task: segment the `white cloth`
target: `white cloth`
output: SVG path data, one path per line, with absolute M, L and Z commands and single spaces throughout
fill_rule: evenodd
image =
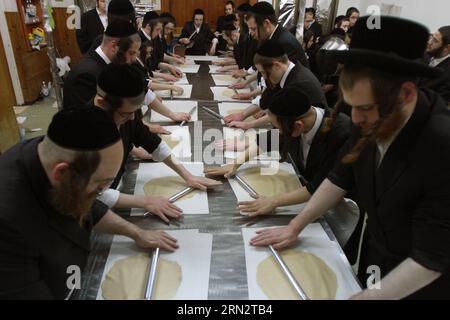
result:
M 260 106 L 260 104 L 261 96 L 259 95 L 250 102 L 254 105 Z
M 148 91 L 145 97 L 143 105 L 147 106 L 151 104 L 155 101 L 156 97 L 156 95 L 152 90 L 148 90 Z
M 153 160 L 158 162 L 162 162 L 168 158 L 171 155 L 172 151 L 170 147 L 168 146 L 166 142 L 162 141 L 159 145 L 157 149 L 153 151 L 152 156 Z
M 295 66 L 295 64 L 291 62 L 289 62 L 289 65 L 287 70 L 284 74 L 280 82 L 280 87 L 283 88 L 284 88 L 285 83 L 288 76 L 292 70 Z
M 447 55 L 447 56 L 440 58 L 436 59 L 434 58 L 431 60 L 429 65 L 432 67 L 436 67 L 437 66 L 445 60 L 449 58 L 450 58 L 450 54 Z
M 152 41 L 152 38 L 148 35 L 144 29 L 142 29 L 142 32 L 146 38 L 150 41 Z
M 103 203 L 111 209 L 112 208 L 116 205 L 119 199 L 120 193 L 118 190 L 112 189 L 107 189 L 101 196 L 97 197 L 97 200 L 101 201 Z
M 101 46 L 100 46 L 95 50 L 98 55 L 104 60 L 106 64 L 110 64 L 111 62 L 111 61 L 106 55 L 101 48 Z
M 98 9 L 97 7 L 96 10 L 98 14 L 104 28 L 106 31 L 106 29 L 108 25 L 108 19 L 106 14 L 101 14 Z
M 301 135 L 302 139 L 303 162 L 304 167 L 306 167 L 307 160 L 311 145 L 313 141 L 315 136 L 320 128 L 322 122 L 324 117 L 324 109 L 313 107 L 316 112 L 316 119 L 313 127 L 308 133 L 304 134 Z

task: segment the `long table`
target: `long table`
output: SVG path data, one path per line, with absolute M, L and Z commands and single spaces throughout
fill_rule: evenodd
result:
M 158 218 L 152 216 L 145 218 L 129 216 L 130 210 L 117 211 L 118 213 L 129 221 L 145 229 L 167 230 L 172 229 L 199 229 L 199 233 L 213 233 L 213 242 L 209 285 L 208 300 L 248 300 L 248 294 L 245 255 L 241 228 L 249 226 L 260 228 L 287 225 L 292 218 L 291 216 L 266 216 L 254 218 L 248 218 L 241 216 L 237 208 L 236 198 L 228 182 L 223 178 L 223 185 L 217 189 L 208 191 L 210 214 L 185 216 L 179 227 L 174 225 L 168 226 Z M 101 279 L 112 241 L 113 236 L 93 232 L 91 241 L 92 247 L 82 278 L 82 288 L 75 298 L 91 300 L 96 299 Z M 199 106 L 207 106 L 218 113 L 218 107 L 217 102 L 212 101 L 213 95 L 209 88 L 214 85 L 207 62 L 199 62 L 201 66 L 198 74 L 187 74 L 189 82 L 193 84 L 192 99 L 199 101 Z M 132 194 L 134 190 L 139 161 L 131 161 L 128 165 L 127 170 L 122 179 L 121 192 Z M 203 130 L 213 128 L 222 130 L 222 125 L 219 120 L 214 119 L 199 107 L 199 120 L 203 122 Z M 325 219 L 319 219 L 321 224 L 331 240 L 337 242 L 336 238 Z M 192 141 L 193 157 L 200 147 Z M 341 255 L 349 269 L 353 271 L 342 250 Z M 190 132 L 193 140 L 193 123 L 189 123 Z M 204 141 L 201 148 L 205 148 L 210 142 Z

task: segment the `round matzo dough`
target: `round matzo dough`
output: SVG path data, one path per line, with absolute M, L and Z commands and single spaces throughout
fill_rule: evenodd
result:
M 297 176 L 296 175 L 283 170 L 279 169 L 277 173 L 272 175 L 261 175 L 261 168 L 257 167 L 253 167 L 245 170 L 239 173 L 243 180 L 247 182 L 258 194 L 263 196 L 270 197 L 291 192 L 299 189 L 301 186 Z
M 168 176 L 170 177 L 165 177 L 153 179 L 147 182 L 144 186 L 144 194 L 148 196 L 157 196 L 164 197 L 168 198 L 181 191 L 187 187 L 186 183 L 181 177 L 177 176 Z M 189 199 L 194 197 L 197 191 L 194 190 L 180 199 Z
M 334 299 L 337 291 L 337 279 L 336 275 L 330 267 L 320 258 L 310 253 L 291 250 L 287 250 L 281 253 L 281 257 L 290 270 L 301 287 L 305 292 L 309 299 L 317 300 Z M 299 297 L 281 268 L 272 255 L 261 262 L 257 268 L 257 283 L 270 300 L 298 300 Z
M 180 145 L 181 140 L 182 139 L 178 136 L 172 134 L 170 135 L 160 135 L 161 139 L 165 142 L 166 142 L 169 147 L 173 150 L 179 143 Z
M 144 299 L 147 282 L 148 272 L 151 261 L 151 257 L 146 255 L 136 255 L 116 261 L 107 274 L 101 286 L 103 298 L 107 300 L 140 300 Z M 182 280 L 182 273 L 180 265 L 175 262 L 159 258 L 155 282 L 153 297 L 158 300 L 168 300 L 174 298 Z

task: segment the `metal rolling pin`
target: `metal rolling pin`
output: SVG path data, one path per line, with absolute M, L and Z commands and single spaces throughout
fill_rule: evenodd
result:
M 197 107 L 195 106 L 190 110 L 189 114 L 192 118 L 192 116 L 195 111 Z M 180 127 L 183 127 L 186 122 L 187 121 L 182 121 L 180 125 Z
M 247 191 L 252 198 L 257 199 L 259 196 L 257 192 L 246 182 L 238 175 L 236 174 L 234 177 L 239 184 Z
M 282 269 L 284 273 L 287 277 L 289 281 L 294 288 L 296 292 L 302 300 L 309 300 L 309 299 L 306 294 L 297 281 L 289 269 L 280 256 L 275 250 L 271 244 L 269 248 L 271 252 L 275 259 Z
M 147 300 L 151 300 L 153 295 L 155 281 L 157 269 L 157 264 L 158 262 L 160 249 L 156 248 L 152 255 L 152 259 L 149 271 L 147 280 L 147 284 L 144 299 Z
M 177 201 L 179 199 L 186 195 L 194 190 L 194 188 L 190 187 L 188 187 L 175 194 L 169 198 L 169 202 L 173 203 Z M 147 212 L 142 216 L 146 217 L 150 215 L 151 213 L 152 212 Z
M 208 108 L 203 106 L 203 109 L 209 113 L 211 115 L 219 119 L 225 120 L 225 118 L 223 116 Z

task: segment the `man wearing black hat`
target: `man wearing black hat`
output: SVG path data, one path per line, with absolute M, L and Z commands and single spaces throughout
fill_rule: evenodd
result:
M 288 57 L 282 46 L 275 40 L 267 40 L 258 49 L 254 59 L 256 67 L 260 74 L 264 77 L 267 87 L 263 92 L 259 104 L 259 108 L 252 106 L 240 113 L 226 117 L 225 122 L 230 126 L 246 129 L 257 127 L 269 122 L 268 115 L 252 122 L 243 122 L 246 118 L 262 110 L 266 110 L 271 98 L 276 92 L 284 90 L 284 88 L 295 87 L 302 90 L 314 106 L 325 108 L 327 103 L 319 82 L 309 69 L 300 64 L 296 65 L 288 59 Z
M 299 41 L 285 28 L 278 24 L 278 19 L 276 16 L 274 8 L 267 2 L 258 2 L 253 6 L 251 11 L 247 14 L 247 22 L 250 31 L 253 35 L 254 38 L 260 42 L 271 39 L 276 41 L 281 45 L 291 61 L 297 64 L 298 62 L 302 64 L 306 67 L 308 67 L 308 63 L 306 55 Z
M 143 148 L 153 156 L 153 160 L 163 162 L 181 176 L 186 182 L 187 186 L 203 190 L 222 184 L 220 182 L 202 177 L 192 175 L 182 164 L 172 157 L 170 148 L 160 137 L 150 132 L 140 119 L 135 117 L 136 112 L 140 111 L 145 95 L 145 85 L 136 67 L 125 64 L 111 64 L 99 75 L 97 93 L 93 101 L 94 104 L 110 113 L 119 128 L 125 150 L 121 169 L 111 187 L 116 188 L 125 170 L 129 154 L 134 146 Z M 166 199 L 161 197 L 143 197 L 121 194 L 117 191 L 111 189 L 100 199 L 110 207 L 133 208 L 143 208 L 159 217 L 169 224 L 169 218 L 181 218 L 181 210 Z
M 134 25 L 137 30 L 136 15 L 135 10 L 133 4 L 128 0 L 111 0 L 108 5 L 107 18 L 108 24 L 112 23 L 118 20 L 128 22 Z M 93 40 L 91 45 L 87 53 L 89 53 L 95 50 L 102 44 L 103 38 L 103 33 L 98 36 Z
M 319 108 L 312 106 L 307 95 L 306 96 L 299 87 L 287 87 L 286 89 L 275 94 L 268 106 L 268 116 L 271 122 L 280 132 L 282 137 L 281 148 L 282 158 L 286 159 L 289 152 L 304 180 L 304 186 L 299 190 L 275 197 L 261 197 L 253 201 L 239 202 L 239 210 L 251 216 L 270 214 L 278 207 L 307 202 L 329 173 L 337 158 L 340 149 L 345 143 L 350 135 L 351 124 L 349 118 L 345 115 L 341 114 L 331 127 L 327 126 L 326 120 L 331 114 L 332 110 Z M 259 154 L 270 151 L 274 151 L 280 146 L 272 146 L 270 141 L 271 136 L 270 131 L 266 135 L 267 149 L 257 148 L 254 144 L 250 145 L 242 159 L 238 159 L 235 163 L 219 168 L 210 169 L 206 171 L 210 176 L 221 175 L 228 177 L 233 176 L 241 165 Z M 261 140 L 258 134 L 257 143 Z
M 206 55 L 208 52 L 211 56 L 215 54 L 218 40 L 214 35 L 211 30 L 209 25 L 204 22 L 205 16 L 203 9 L 194 9 L 192 21 L 186 23 L 183 28 L 178 42 L 186 46 L 186 55 Z M 211 44 L 211 48 L 207 49 Z
M 121 39 L 129 39 L 134 43 L 141 42 L 136 29 L 131 23 L 119 20 L 109 24 L 105 32 L 101 46 L 90 52 L 71 70 L 64 84 L 64 108 L 69 108 L 75 105 L 83 105 L 88 103 L 96 94 L 97 78 L 101 71 L 110 63 L 115 59 L 120 43 Z
M 90 233 L 94 227 L 97 232 L 118 233 L 135 239 L 138 245 L 144 248 L 154 247 L 156 243 L 169 250 L 176 250 L 176 240 L 164 232 L 142 230 L 112 213 L 107 207 L 96 199 L 113 181 L 119 169 L 123 154 L 123 146 L 119 132 L 110 115 L 98 108 L 85 108 L 63 110 L 55 115 L 48 129 L 47 135 L 22 142 L 12 148 L 0 157 L 0 299 L 65 299 L 73 288 L 69 278 L 74 275 L 73 270 L 82 270 L 86 263 L 90 248 Z
M 225 25 L 229 23 L 227 16 L 234 16 L 235 14 L 235 5 L 233 1 L 227 1 L 224 7 L 224 11 L 225 15 L 223 16 L 219 16 L 217 20 L 215 36 L 218 37 L 219 42 L 218 43 L 217 50 L 223 51 L 227 51 L 227 44 L 225 40 L 218 35 L 221 34 L 224 29 Z
M 450 26 L 446 26 L 439 28 L 439 30 L 430 36 L 427 48 L 427 54 L 431 57 L 430 66 L 442 70 L 442 74 L 439 78 L 433 79 L 426 79 L 421 82 L 421 86 L 434 90 L 441 95 L 446 102 L 450 105 Z
M 183 74 L 180 69 L 165 62 L 167 60 L 171 60 L 181 62 L 181 60 L 175 59 L 177 60 L 170 59 L 165 53 L 164 46 L 161 38 L 162 26 L 162 22 L 159 18 L 159 15 L 154 11 L 150 11 L 145 14 L 143 21 L 142 27 L 139 33 L 142 43 L 146 41 L 150 41 L 153 46 L 153 50 L 151 60 L 152 62 L 151 71 L 161 70 L 170 72 L 173 76 L 163 74 L 159 72 L 154 72 L 154 76 L 162 78 L 169 81 L 174 81 L 178 80 L 177 78 L 182 77 Z
M 356 189 L 361 206 L 367 210 L 367 223 L 363 236 L 359 267 L 359 279 L 369 287 L 352 298 L 359 299 L 450 299 L 450 228 L 450 174 L 447 166 L 450 161 L 450 112 L 439 95 L 431 91 L 417 89 L 417 78 L 440 76 L 438 71 L 418 61 L 423 57 L 429 36 L 428 29 L 414 22 L 393 17 L 377 16 L 362 18 L 355 24 L 350 51 L 324 51 L 325 58 L 334 60 L 344 65 L 340 78 L 341 101 L 352 108 L 352 120 L 357 128 L 344 147 L 339 161 L 328 177 L 317 190 L 303 211 L 286 227 L 263 231 L 250 242 L 254 245 L 262 247 L 273 243 L 275 248 L 282 249 L 295 243 L 299 234 L 304 227 L 322 215 L 346 194 L 348 190 Z M 375 277 L 383 277 L 379 283 L 373 283 L 373 270 L 379 270 Z M 381 28 L 372 26 L 375 17 Z M 338 105 L 331 119 L 340 111 Z
M 84 13 L 81 18 L 81 29 L 76 31 L 77 41 L 79 47 L 82 54 L 86 54 L 92 44 L 93 40 L 102 35 L 106 29 L 108 22 L 106 10 L 106 0 L 97 0 L 96 3 L 97 3 L 95 8 Z

